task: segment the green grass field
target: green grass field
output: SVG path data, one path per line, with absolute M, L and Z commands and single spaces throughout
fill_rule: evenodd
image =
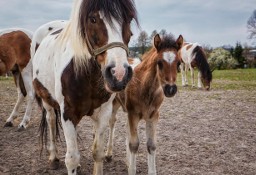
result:
M 235 69 L 231 70 L 214 70 L 213 75 L 213 80 L 211 86 L 212 89 L 233 90 L 241 90 L 245 89 L 250 90 L 256 90 L 256 69 Z M 181 75 L 179 72 L 178 77 L 177 83 L 180 87 L 181 85 Z M 189 71 L 188 76 L 189 85 L 191 84 L 190 77 L 190 73 Z M 195 71 L 195 80 L 197 84 L 197 71 Z
M 250 90 L 256 90 L 256 69 L 235 69 L 231 70 L 215 70 L 213 73 L 212 89 L 227 90 L 241 90 L 245 89 Z M 4 78 L 6 77 L 0 77 L 0 81 L 5 82 L 5 84 L 10 82 L 14 84 L 13 79 L 12 77 Z M 178 73 L 177 84 L 179 86 L 181 86 L 181 75 L 182 74 Z M 188 74 L 189 85 L 191 84 L 190 77 L 190 71 Z M 195 70 L 195 80 L 197 84 L 197 73 Z M 187 88 L 191 90 L 195 89 L 196 91 L 196 88 Z

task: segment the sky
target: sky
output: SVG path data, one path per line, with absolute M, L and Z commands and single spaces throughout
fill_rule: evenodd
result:
M 212 47 L 217 47 L 225 45 L 230 45 L 234 46 L 238 41 L 242 44 L 247 43 L 248 45 L 252 45 L 252 41 L 248 39 L 247 25 L 247 21 L 252 14 L 254 9 L 256 9 L 256 0 L 181 0 L 135 0 L 139 18 L 140 28 L 133 27 L 133 31 L 134 35 L 130 43 L 131 45 L 136 39 L 141 31 L 146 31 L 149 37 L 154 29 L 159 32 L 163 29 L 177 37 L 182 34 L 185 40 L 189 42 L 197 42 L 203 45 L 208 45 Z M 22 27 L 34 31 L 41 25 L 47 22 L 59 19 L 63 19 L 68 20 L 70 15 L 73 0 L 0 0 L 0 29 L 15 27 Z

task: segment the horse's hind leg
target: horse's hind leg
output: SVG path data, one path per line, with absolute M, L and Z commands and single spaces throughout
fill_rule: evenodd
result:
M 22 92 L 21 91 L 19 83 L 19 79 L 20 73 L 16 72 L 13 72 L 13 74 L 15 82 L 17 88 L 18 98 L 14 108 L 13 109 L 13 110 L 10 116 L 6 121 L 5 125 L 3 126 L 8 127 L 12 127 L 13 125 L 13 121 L 18 115 L 19 114 L 18 111 L 22 102 L 23 102 L 24 98 L 25 98 Z
M 113 143 L 115 127 L 116 119 L 117 121 L 116 115 L 118 110 L 120 106 L 119 102 L 115 99 L 114 99 L 112 104 L 113 104 L 112 114 L 110 119 L 109 122 L 110 129 L 109 132 L 109 136 L 107 146 L 106 159 L 108 162 L 112 160 Z
M 184 75 L 185 79 L 184 77 L 185 83 L 186 87 L 188 84 L 187 74 L 189 69 L 188 64 L 185 64 L 185 71 Z
M 50 169 L 58 169 L 59 164 L 59 160 L 57 155 L 56 138 L 56 118 L 57 116 L 55 114 L 54 108 L 49 105 L 45 103 L 43 103 L 43 105 L 47 112 L 46 113 L 46 120 L 48 125 L 49 131 L 49 140 L 50 142 L 48 148 L 49 153 L 49 157 Z
M 139 120 L 139 116 L 136 115 L 132 115 L 130 112 L 128 115 L 128 123 L 127 121 L 128 133 L 127 131 L 128 136 L 126 142 L 126 147 L 128 166 L 128 174 L 131 175 L 135 175 L 136 173 L 136 156 L 139 146 L 139 140 L 137 131 Z
M 157 120 L 150 121 L 146 121 L 146 133 L 147 141 L 148 159 L 148 174 L 151 175 L 155 175 L 156 173 L 156 165 L 155 161 L 156 147 L 156 129 L 158 114 L 159 116 L 158 111 L 153 118 Z
M 26 111 L 23 118 L 22 122 L 18 125 L 19 130 L 25 128 L 29 122 L 31 117 L 32 109 L 34 98 L 34 90 L 32 84 L 32 73 L 31 62 L 29 62 L 29 64 L 27 66 L 21 73 L 24 84 L 27 94 L 27 102 Z

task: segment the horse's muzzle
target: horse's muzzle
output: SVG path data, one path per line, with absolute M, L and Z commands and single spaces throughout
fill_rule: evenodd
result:
M 164 93 L 166 97 L 172 97 L 176 94 L 177 90 L 177 86 L 175 85 L 170 85 L 168 84 L 164 86 Z
M 124 65 L 125 71 L 125 73 L 121 81 L 115 76 L 114 65 L 110 65 L 106 67 L 103 73 L 103 75 L 105 80 L 106 86 L 107 91 L 118 92 L 124 89 L 129 81 L 131 80 L 133 72 L 132 67 L 128 65 Z

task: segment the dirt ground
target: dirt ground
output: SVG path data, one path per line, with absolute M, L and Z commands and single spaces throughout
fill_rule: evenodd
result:
M 175 97 L 168 99 L 166 98 L 161 108 L 161 114 L 158 127 L 158 138 L 156 162 L 157 162 L 157 174 L 163 175 L 256 175 L 256 88 L 253 90 L 217 90 L 213 89 L 208 92 L 187 87 L 178 87 L 179 91 Z M 16 90 L 12 81 L 0 81 L 0 175 L 58 175 L 67 174 L 64 162 L 65 150 L 65 143 L 63 135 L 61 137 L 63 142 L 59 142 L 59 152 L 61 163 L 60 170 L 48 170 L 47 152 L 45 150 L 40 158 L 40 152 L 38 132 L 40 117 L 41 115 L 36 104 L 34 105 L 33 114 L 29 127 L 25 131 L 17 132 L 17 127 L 24 113 L 24 104 L 22 107 L 20 116 L 15 120 L 14 127 L 10 128 L 3 128 L 5 121 L 9 116 L 16 101 Z M 125 138 L 126 134 L 125 125 L 126 114 L 119 110 L 118 115 L 119 119 L 117 123 L 115 141 L 114 153 L 112 162 L 108 163 L 104 163 L 104 174 L 109 175 L 127 175 L 127 168 L 125 162 Z M 77 128 L 80 136 L 79 145 L 81 156 L 81 169 L 80 174 L 87 175 L 92 174 L 93 168 L 93 161 L 91 149 L 92 143 L 92 121 L 88 118 L 84 118 Z M 140 122 L 140 145 L 137 160 L 137 174 L 142 175 L 147 174 L 147 154 L 144 122 Z

